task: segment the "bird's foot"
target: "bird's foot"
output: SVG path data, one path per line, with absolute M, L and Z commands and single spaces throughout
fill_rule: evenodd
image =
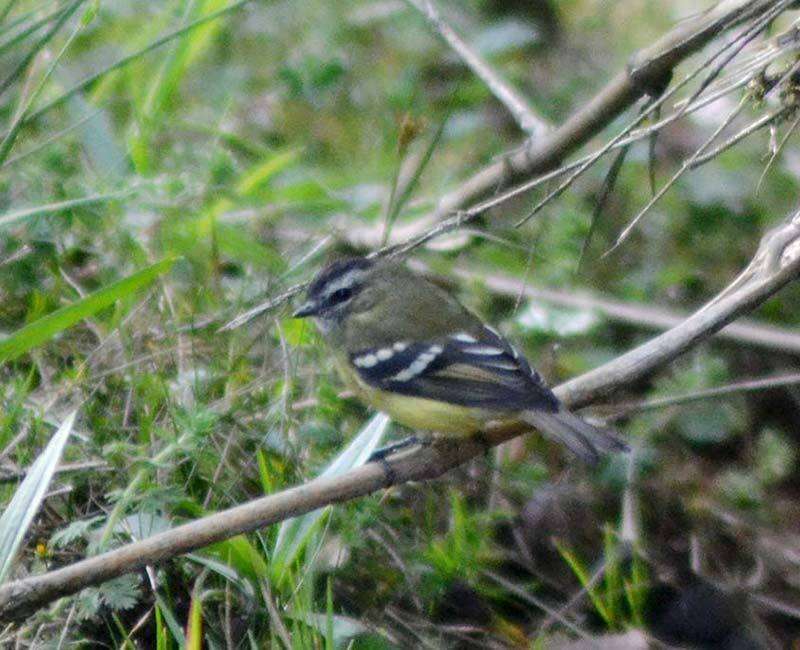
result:
M 422 439 L 415 435 L 413 435 L 375 450 L 366 461 L 371 462 L 383 461 L 389 456 L 393 455 L 400 450 L 415 446 L 422 446 L 428 444 L 426 440 Z
M 482 432 L 478 432 L 472 435 L 472 440 L 482 447 L 484 455 L 488 454 L 492 450 L 493 446 L 490 441 L 486 434 Z

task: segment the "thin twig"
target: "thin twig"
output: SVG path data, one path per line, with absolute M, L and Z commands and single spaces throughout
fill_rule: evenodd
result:
M 495 98 L 503 104 L 523 131 L 533 138 L 541 137 L 550 131 L 550 125 L 541 117 L 534 110 L 523 96 L 507 82 L 488 63 L 447 24 L 434 4 L 431 0 L 405 0 L 423 14 L 442 38 L 464 62 L 486 85 Z
M 62 463 L 56 468 L 55 473 L 59 474 L 85 471 L 89 470 L 94 471 L 109 471 L 113 468 L 104 461 L 96 460 L 85 461 L 70 463 Z M 0 467 L 0 484 L 16 482 L 24 478 L 27 474 L 27 470 L 8 470 Z
M 712 398 L 788 387 L 800 384 L 800 373 L 794 373 L 738 382 L 717 387 L 656 399 L 624 403 L 614 405 L 615 413 L 604 418 L 609 421 L 621 419 L 632 413 L 654 410 Z
M 526 147 L 506 156 L 474 174 L 457 188 L 443 197 L 430 217 L 439 220 L 488 193 L 508 185 L 521 177 L 543 173 L 557 167 L 564 158 L 590 140 L 646 94 L 650 86 L 658 84 L 682 61 L 702 48 L 724 31 L 754 12 L 768 10 L 764 3 L 753 4 L 751 0 L 722 3 L 694 20 L 680 24 L 652 46 L 638 53 L 632 60 L 639 62 L 630 70 L 619 74 L 606 84 L 589 102 L 534 148 Z
M 732 147 L 742 140 L 763 128 L 777 121 L 795 109 L 792 107 L 782 107 L 772 112 L 765 115 L 744 128 L 710 151 L 702 155 L 697 157 L 691 162 L 690 167 L 692 169 L 696 168 L 712 160 Z
M 516 595 L 523 600 L 546 613 L 551 618 L 557 621 L 580 637 L 589 640 L 593 638 L 592 636 L 572 622 L 563 614 L 548 605 L 539 598 L 502 576 L 490 571 L 483 571 L 483 575 L 492 580 L 506 590 Z
M 747 97 L 743 97 L 738 104 L 726 117 L 714 131 L 689 158 L 685 160 L 681 166 L 674 174 L 633 218 L 621 232 L 612 246 L 604 255 L 604 257 L 615 251 L 628 237 L 639 222 L 655 205 L 705 151 L 738 115 L 745 108 L 747 101 Z
M 800 112 L 799 112 L 779 143 L 772 152 L 768 161 L 756 185 L 754 193 L 756 196 L 760 191 L 761 187 L 766 177 L 768 172 L 783 149 L 791 136 L 797 128 L 800 123 Z
M 627 125 L 611 140 L 592 157 L 580 166 L 565 180 L 543 198 L 521 219 L 514 226 L 520 227 L 532 218 L 551 202 L 558 197 L 565 191 L 603 156 L 628 135 L 651 114 L 655 114 L 663 104 L 681 88 L 698 76 L 718 57 L 733 45 L 727 44 L 714 53 L 692 72 L 679 82 L 663 92 L 658 98 L 654 98 L 650 103 L 632 122 Z M 717 66 L 704 80 L 699 87 L 692 95 L 687 106 L 693 103 L 707 86 L 722 69 Z M 745 31 L 745 35 L 749 36 L 757 26 L 761 30 L 766 23 L 763 18 L 754 26 L 748 27 Z M 648 205 L 652 205 L 668 188 L 671 184 L 667 184 L 651 201 Z M 664 78 L 656 78 L 651 80 L 651 85 L 661 86 L 664 82 Z M 672 117 L 676 119 L 685 113 L 687 107 L 683 107 Z M 633 69 L 630 74 L 635 79 L 639 74 L 639 69 Z M 740 35 L 734 42 L 741 40 L 747 41 Z M 618 240 L 614 247 L 622 242 Z M 636 217 L 634 222 L 643 216 Z M 650 88 L 646 88 L 647 92 L 651 92 Z M 711 141 L 717 136 L 716 132 Z M 623 235 L 628 234 L 626 229 Z
M 513 298 L 520 296 L 536 302 L 543 302 L 570 309 L 590 311 L 608 319 L 648 330 L 665 330 L 677 326 L 688 318 L 689 313 L 664 307 L 632 302 L 625 302 L 606 296 L 582 290 L 562 290 L 532 286 L 520 279 L 495 273 L 487 273 L 459 268 L 455 270 L 456 274 L 466 279 L 482 283 L 489 291 Z M 779 352 L 800 355 L 800 332 L 791 329 L 783 328 L 750 319 L 740 319 L 717 332 L 714 338 Z

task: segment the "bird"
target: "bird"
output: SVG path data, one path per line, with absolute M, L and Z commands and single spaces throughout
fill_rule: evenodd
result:
M 508 340 L 441 287 L 415 272 L 400 260 L 347 257 L 334 260 L 319 271 L 309 285 L 303 302 L 293 315 L 297 318 L 312 318 L 332 353 L 333 360 L 345 383 L 363 402 L 386 414 L 394 421 L 418 431 L 417 435 L 378 451 L 370 460 L 380 459 L 408 445 L 444 438 L 459 439 L 482 435 L 489 422 L 522 421 L 552 440 L 558 441 L 586 463 L 596 464 L 603 453 L 627 451 L 628 447 L 614 432 L 597 427 L 565 409 L 540 375 Z

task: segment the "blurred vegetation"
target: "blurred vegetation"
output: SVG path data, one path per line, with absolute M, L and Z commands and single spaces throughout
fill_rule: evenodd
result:
M 29 467 L 70 411 L 80 410 L 63 462 L 96 461 L 90 468 L 58 475 L 22 546 L 12 577 L 28 576 L 309 479 L 323 471 L 352 440 L 351 462 L 385 427 L 342 389 L 314 332 L 282 308 L 231 332 L 217 332 L 230 317 L 310 276 L 329 255 L 380 244 L 390 195 L 402 162 L 431 156 L 391 229 L 396 233 L 435 207 L 438 198 L 523 139 L 510 117 L 414 10 L 401 2 L 169 0 L 165 2 L 6 0 L 0 7 L 0 61 L 0 333 L 0 461 L 8 473 Z M 643 629 L 670 643 L 712 648 L 749 635 L 787 647 L 800 637 L 797 444 L 800 431 L 800 389 L 787 387 L 632 413 L 616 423 L 637 449 L 633 461 L 615 457 L 595 472 L 531 435 L 432 484 L 406 485 L 302 520 L 243 536 L 84 591 L 0 632 L 3 644 L 50 648 L 66 642 L 129 648 L 224 647 L 554 647 L 561 639 Z M 771 149 L 767 128 L 683 177 L 617 251 L 602 255 L 650 196 L 647 143 L 634 146 L 603 211 L 580 271 L 578 263 L 607 167 L 597 167 L 521 229 L 513 225 L 541 196 L 525 196 L 492 211 L 466 236 L 446 236 L 414 257 L 449 279 L 458 269 L 686 311 L 725 288 L 750 259 L 762 234 L 796 204 L 799 149 L 791 137 L 758 185 Z M 530 3 L 474 0 L 442 7 L 451 23 L 555 125 L 581 106 L 641 48 L 698 7 L 692 2 L 574 0 Z M 596 313 L 514 301 L 476 281 L 453 285 L 465 302 L 513 337 L 552 384 L 594 367 L 653 335 Z M 796 355 L 712 340 L 614 401 L 664 397 L 798 368 Z M 742 96 L 736 93 L 663 131 L 656 146 L 656 177 L 663 183 Z M 800 293 L 790 287 L 755 316 L 776 326 L 800 327 Z M 752 101 L 736 125 L 759 118 L 768 107 Z M 17 483 L 0 484 L 0 503 L 10 503 Z M 675 612 L 698 611 L 694 627 Z

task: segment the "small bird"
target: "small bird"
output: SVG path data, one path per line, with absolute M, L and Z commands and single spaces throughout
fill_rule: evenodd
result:
M 348 386 L 366 403 L 387 414 L 395 421 L 433 436 L 457 438 L 480 434 L 489 422 L 519 420 L 562 444 L 588 463 L 596 463 L 601 452 L 626 451 L 627 445 L 611 433 L 594 426 L 566 410 L 525 358 L 496 330 L 479 319 L 444 290 L 398 262 L 356 257 L 341 259 L 322 268 L 309 287 L 306 302 L 293 313 L 296 318 L 312 317 L 332 350 L 339 371 Z M 414 437 L 381 450 L 374 459 L 421 440 Z

